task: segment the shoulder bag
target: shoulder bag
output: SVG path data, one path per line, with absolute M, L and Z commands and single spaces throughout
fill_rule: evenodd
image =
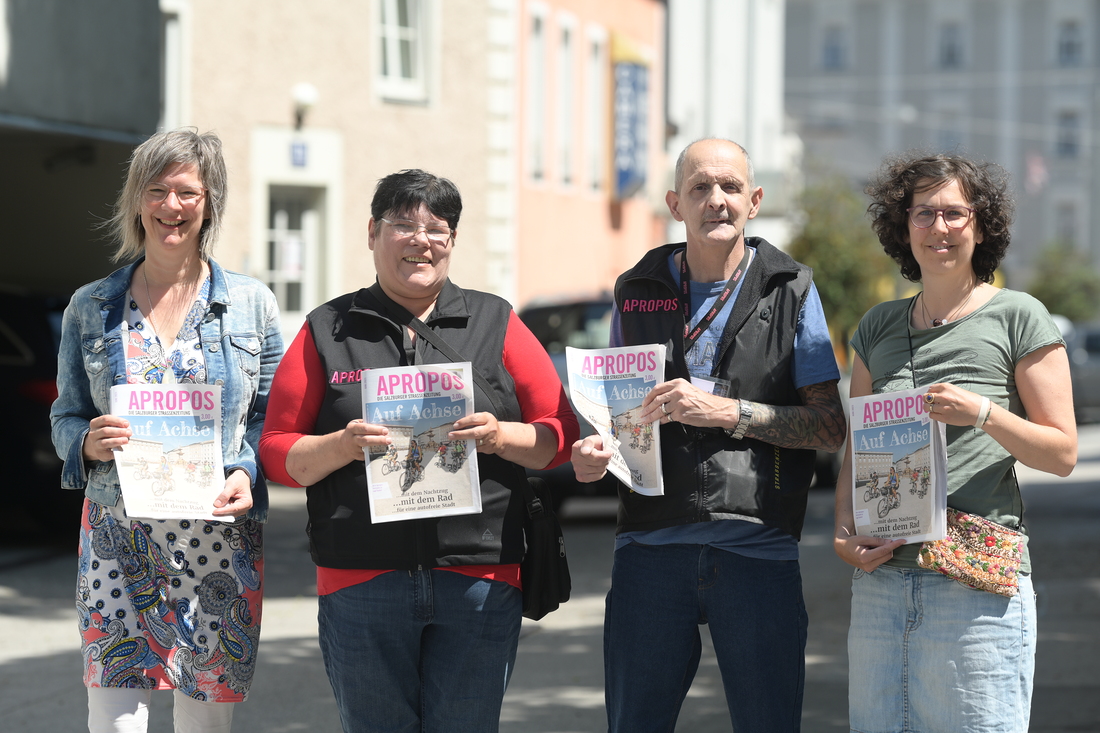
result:
M 923 542 L 918 557 L 919 567 L 936 571 L 969 587 L 1009 597 L 1015 596 L 1018 591 L 1018 573 L 1022 558 L 1023 542 L 1021 533 L 979 516 L 947 508 L 947 539 Z
M 521 566 L 521 579 L 523 591 L 523 616 L 538 621 L 568 600 L 571 592 L 571 580 L 566 553 L 564 538 L 560 524 L 552 509 L 550 488 L 542 478 L 530 477 L 525 486 L 526 519 L 525 526 L 526 550 Z

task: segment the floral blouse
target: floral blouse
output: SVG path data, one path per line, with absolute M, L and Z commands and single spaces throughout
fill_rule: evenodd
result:
M 202 345 L 197 328 L 206 310 L 209 298 L 211 282 L 207 276 L 168 353 L 152 327 L 152 322 L 141 312 L 131 292 L 125 322 L 125 353 L 128 384 L 154 383 L 206 383 L 206 367 Z

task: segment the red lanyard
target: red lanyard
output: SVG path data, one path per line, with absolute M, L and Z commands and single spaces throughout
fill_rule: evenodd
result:
M 699 322 L 694 329 L 689 328 L 692 314 L 690 281 L 687 262 L 687 249 L 684 250 L 681 259 L 680 274 L 682 294 L 681 300 L 684 319 L 684 350 L 685 354 L 692 348 L 702 334 L 721 311 L 730 297 L 737 283 L 747 267 L 750 260 L 750 253 L 749 248 L 745 247 L 743 258 L 727 282 L 723 291 L 715 301 L 711 308 Z

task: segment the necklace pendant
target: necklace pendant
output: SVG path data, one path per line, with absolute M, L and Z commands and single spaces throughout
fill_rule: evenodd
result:
M 935 327 L 943 326 L 944 322 L 942 319 L 941 319 L 933 319 L 931 324 Z

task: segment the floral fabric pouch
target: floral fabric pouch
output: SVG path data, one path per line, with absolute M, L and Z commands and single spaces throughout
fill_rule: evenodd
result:
M 920 567 L 936 571 L 972 588 L 1011 597 L 1018 593 L 1018 573 L 1023 553 L 1023 537 L 1021 533 L 976 515 L 964 513 L 947 507 L 947 539 L 924 542 L 919 552 L 918 563 Z

